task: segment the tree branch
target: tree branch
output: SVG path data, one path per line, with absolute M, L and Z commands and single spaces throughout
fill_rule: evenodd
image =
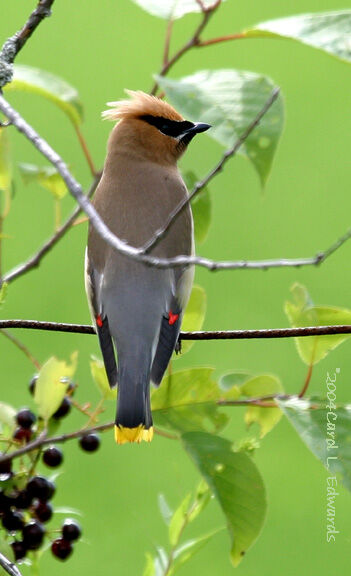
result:
M 203 180 L 197 183 L 191 193 L 181 201 L 178 205 L 170 214 L 164 224 L 143 247 L 143 252 L 146 253 L 152 249 L 166 233 L 172 223 L 192 200 L 219 172 L 223 170 L 224 166 L 228 160 L 234 156 L 253 131 L 257 126 L 279 96 L 280 91 L 277 86 L 272 92 L 269 98 L 263 107 L 230 149 L 225 152 L 218 163 L 208 174 Z
M 181 332 L 179 338 L 181 340 L 201 341 L 208 340 L 230 340 L 253 339 L 273 339 L 316 336 L 343 334 L 351 334 L 351 325 L 330 325 L 324 326 L 266 329 L 253 330 L 207 331 Z M 10 319 L 8 320 L 0 320 L 0 330 L 13 328 L 18 329 L 27 329 L 95 335 L 95 331 L 94 327 L 90 325 L 86 325 L 50 322 L 31 320 Z
M 92 224 L 104 241 L 116 250 L 134 260 L 159 268 L 169 268 L 196 265 L 209 269 L 209 271 L 243 269 L 264 269 L 282 267 L 298 267 L 319 264 L 323 259 L 323 254 L 319 253 L 315 257 L 291 259 L 280 259 L 257 261 L 224 261 L 220 262 L 201 257 L 181 255 L 173 258 L 160 258 L 143 253 L 143 249 L 134 247 L 123 241 L 112 233 L 100 217 L 91 203 L 84 194 L 80 185 L 73 177 L 62 159 L 13 108 L 1 94 L 0 96 L 0 109 L 9 119 L 16 128 L 46 157 L 49 162 L 55 166 L 65 182 L 71 195 L 76 199 L 80 207 L 89 217 Z M 350 233 L 339 240 L 334 251 L 350 238 Z M 326 257 L 330 254 L 325 251 Z
M 3 569 L 11 576 L 22 576 L 21 572 L 19 570 L 16 565 L 9 560 L 0 551 L 0 564 Z
M 55 0 L 40 0 L 37 5 L 36 9 L 32 12 L 22 29 L 6 40 L 0 53 L 0 89 L 12 80 L 13 72 L 13 63 L 17 55 L 24 45 L 41 22 L 42 20 L 51 15 L 51 8 Z
M 9 283 L 28 272 L 34 268 L 38 267 L 44 256 L 46 256 L 71 227 L 81 212 L 80 206 L 77 206 L 65 222 L 53 235 L 50 239 L 46 241 L 38 251 L 26 261 L 7 273 L 1 280 L 3 282 Z M 101 172 L 95 178 L 87 194 L 88 199 L 92 196 L 98 184 L 101 177 Z

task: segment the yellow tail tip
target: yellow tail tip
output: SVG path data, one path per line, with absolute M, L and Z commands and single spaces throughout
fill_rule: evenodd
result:
M 117 444 L 134 443 L 139 443 L 143 441 L 151 442 L 153 435 L 153 426 L 146 430 L 143 425 L 133 428 L 129 428 L 115 425 L 115 439 Z

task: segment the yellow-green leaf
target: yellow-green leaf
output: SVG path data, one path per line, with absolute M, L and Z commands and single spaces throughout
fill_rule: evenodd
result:
M 15 64 L 14 67 L 14 74 L 12 82 L 6 85 L 4 91 L 23 91 L 38 94 L 51 101 L 65 112 L 74 125 L 77 126 L 82 122 L 83 116 L 83 106 L 77 90 L 61 78 L 49 72 L 29 66 Z
M 42 167 L 30 164 L 20 163 L 18 165 L 22 177 L 25 184 L 35 183 L 38 184 L 53 194 L 54 198 L 58 200 L 62 199 L 67 193 L 67 187 L 62 177 L 58 172 L 54 166 L 48 166 Z
M 151 397 L 151 403 L 153 415 L 156 426 L 168 428 L 178 432 L 197 430 L 203 430 L 211 432 L 215 432 L 223 428 L 228 420 L 228 416 L 219 410 L 216 401 L 219 397 L 219 389 L 216 382 L 212 378 L 214 370 L 210 368 L 196 368 L 173 373 L 164 378 L 160 387 L 153 390 Z
M 12 170 L 12 165 L 10 152 L 10 148 L 8 128 L 0 128 L 0 201 L 0 213 L 3 217 L 6 216 L 9 210 L 11 198 Z
M 267 374 L 256 376 L 246 381 L 241 387 L 241 394 L 248 398 L 261 397 L 271 395 L 280 394 L 284 392 L 282 385 L 279 379 L 275 376 Z M 281 411 L 278 407 L 273 407 L 269 408 L 256 406 L 248 406 L 245 415 L 245 423 L 249 426 L 256 422 L 260 428 L 260 437 L 262 438 L 278 423 L 282 416 Z
M 290 323 L 294 327 L 322 326 L 333 325 L 351 324 L 351 310 L 332 306 L 315 306 L 312 301 L 307 291 L 306 287 L 296 283 L 291 287 L 292 296 L 292 300 L 285 303 L 285 311 Z M 315 364 L 324 358 L 330 351 L 334 349 L 351 336 L 347 334 L 319 336 L 300 338 L 294 338 L 300 358 L 308 365 Z
M 34 400 L 38 407 L 39 416 L 47 422 L 59 407 L 65 395 L 71 379 L 76 371 L 78 353 L 74 352 L 71 356 L 70 363 L 56 359 L 58 358 L 52 357 L 44 364 L 39 373 L 35 388 Z
M 103 361 L 102 361 L 94 356 L 91 356 L 90 366 L 92 377 L 96 385 L 104 399 L 116 399 L 117 395 L 117 389 L 115 388 L 111 389 L 109 385 Z
M 189 331 L 196 331 L 201 330 L 204 320 L 206 312 L 206 291 L 200 286 L 194 284 L 191 294 L 183 319 L 181 329 L 186 332 Z M 188 352 L 195 342 L 183 340 L 181 348 L 182 353 Z

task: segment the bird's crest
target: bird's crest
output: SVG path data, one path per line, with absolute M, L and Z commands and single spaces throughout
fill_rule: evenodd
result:
M 101 117 L 113 121 L 125 118 L 137 118 L 143 116 L 150 116 L 166 118 L 175 121 L 182 121 L 183 117 L 171 106 L 169 104 L 158 98 L 145 93 L 141 91 L 136 91 L 126 90 L 126 93 L 130 96 L 130 100 L 122 100 L 115 102 L 110 102 L 106 104 L 112 108 L 103 112 Z

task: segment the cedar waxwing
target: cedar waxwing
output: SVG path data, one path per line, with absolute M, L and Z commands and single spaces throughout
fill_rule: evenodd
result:
M 190 295 L 194 272 L 193 267 L 159 269 L 131 259 L 119 253 L 104 242 L 90 223 L 85 268 L 87 294 L 102 353 L 108 380 L 111 387 L 118 385 L 118 394 L 115 436 L 117 443 L 152 441 L 153 431 L 150 404 L 150 380 L 156 385 L 160 384 L 177 342 L 183 313 Z M 127 91 L 131 99 L 108 104 L 113 108 L 103 113 L 103 117 L 113 120 L 120 120 L 109 137 L 107 155 L 101 180 L 97 188 L 93 203 L 101 218 L 114 234 L 135 247 L 142 247 L 162 226 L 171 212 L 188 193 L 177 167 L 177 161 L 195 135 L 210 128 L 208 124 L 185 121 L 170 105 L 156 97 L 141 92 Z M 193 222 L 191 209 L 188 204 L 171 225 L 164 236 L 149 252 L 156 257 L 168 258 L 194 254 Z M 114 351 L 113 342 L 117 350 L 118 369 Z

